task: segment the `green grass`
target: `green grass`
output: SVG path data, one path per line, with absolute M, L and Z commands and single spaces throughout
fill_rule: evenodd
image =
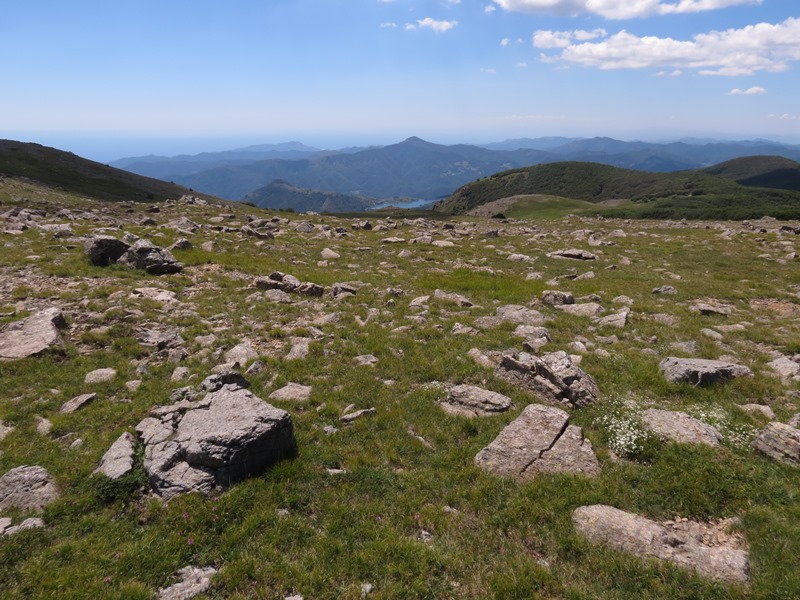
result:
M 800 484 L 796 470 L 757 455 L 748 443 L 766 420 L 735 408 L 745 402 L 768 402 L 783 422 L 800 409 L 796 384 L 785 386 L 767 374 L 765 346 L 796 354 L 800 324 L 795 316 L 751 307 L 751 300 L 771 298 L 798 305 L 796 263 L 770 260 L 787 254 L 777 235 L 742 233 L 729 240 L 701 225 L 565 217 L 558 202 L 540 201 L 517 206 L 537 223 L 505 224 L 462 217 L 456 226 L 474 231 L 467 237 L 432 229 L 434 239 L 453 239 L 455 247 L 380 243 L 391 235 L 409 239 L 426 230 L 412 219 L 370 217 L 373 223 L 399 226 L 385 231 L 353 231 L 346 218 L 290 216 L 291 221 L 345 228 L 349 235 L 301 234 L 288 225 L 280 236 L 260 244 L 235 232 L 214 232 L 210 219 L 221 211 L 234 213 L 229 226 L 266 213 L 248 206 L 196 207 L 166 205 L 155 218 L 161 225 L 184 213 L 205 227 L 189 237 L 196 248 L 174 253 L 187 266 L 183 274 L 165 277 L 88 265 L 79 239 L 54 240 L 42 229 L 8 237 L 0 261 L 0 307 L 17 310 L 4 324 L 52 303 L 64 307 L 71 328 L 66 352 L 0 364 L 0 420 L 16 429 L 0 442 L 0 473 L 23 464 L 41 464 L 56 476 L 63 497 L 43 512 L 48 527 L 0 540 L 0 596 L 6 598 L 150 598 L 188 563 L 220 569 L 206 598 L 361 598 L 361 584 L 373 583 L 375 598 L 711 599 L 792 598 L 800 596 Z M 253 392 L 263 398 L 289 381 L 314 386 L 308 403 L 274 403 L 292 414 L 298 454 L 220 494 L 183 496 L 164 504 L 146 495 L 142 468 L 116 484 L 91 474 L 104 452 L 123 431 L 131 431 L 153 406 L 167 404 L 171 390 L 203 380 L 219 361 L 214 353 L 246 340 L 257 346 L 266 369 L 251 378 Z M 474 467 L 473 456 L 535 399 L 471 361 L 468 350 L 499 351 L 522 347 L 510 324 L 459 337 L 450 334 L 456 322 L 470 326 L 503 304 L 530 304 L 546 316 L 553 342 L 541 351 L 567 350 L 578 337 L 611 353 L 607 359 L 588 351 L 581 366 L 599 382 L 603 403 L 570 413 L 594 446 L 603 467 L 598 478 L 548 474 L 525 484 L 495 477 Z M 570 516 L 577 506 L 604 503 L 658 519 L 682 516 L 703 520 L 740 516 L 751 555 L 752 584 L 749 589 L 710 582 L 662 563 L 642 560 L 587 543 L 575 533 Z M 699 358 L 731 354 L 754 369 L 755 376 L 708 389 L 666 383 L 657 371 L 660 359 L 675 352 L 670 343 L 696 340 Z M 68 207 L 82 211 L 100 207 L 126 230 L 166 247 L 180 236 L 173 229 L 135 225 L 144 214 L 142 207 L 111 206 L 5 179 L 0 189 L 3 206 Z M 556 286 L 579 297 L 595 294 L 609 311 L 622 293 L 635 299 L 626 329 L 596 329 L 588 318 L 570 316 L 536 302 L 555 276 L 590 272 L 595 279 L 562 280 Z M 640 412 L 650 406 L 686 411 L 717 426 L 726 438 L 719 450 L 670 444 L 636 429 Z M 359 282 L 356 296 L 339 300 L 298 297 L 289 305 L 267 302 L 252 283 L 276 269 L 329 287 L 333 282 Z M 437 405 L 446 384 L 470 383 L 509 395 L 517 408 L 497 417 L 470 420 L 445 414 Z M 174 365 L 136 341 L 142 327 L 178 327 L 185 342 L 190 380 L 171 382 Z M 410 309 L 409 301 L 437 289 L 462 294 L 477 305 L 468 309 L 431 297 L 424 310 Z M 139 286 L 174 290 L 181 304 L 170 308 L 130 295 Z M 315 328 L 321 331 L 305 361 L 286 362 L 291 336 L 309 336 Z M 708 297 L 734 306 L 731 317 L 702 316 L 688 310 L 692 302 Z M 593 250 L 599 260 L 583 263 L 546 258 L 547 251 L 574 246 Z M 70 416 L 57 412 L 63 403 L 86 390 L 98 392 L 93 404 Z M 702 328 L 746 321 L 744 331 L 725 333 L 722 347 L 700 333 Z M 85 373 L 108 365 L 119 370 L 114 381 L 87 390 Z M 625 427 L 634 428 L 638 444 L 616 462 L 611 456 Z M 378 411 L 345 428 L 338 418 L 350 404 Z M 581 228 L 615 244 L 592 248 L 571 234 Z M 49 418 L 54 430 L 46 437 L 35 432 L 36 416 Z M 73 219 L 76 236 L 98 228 L 94 220 Z M 379 359 L 374 367 L 354 367 L 353 357 L 370 353 Z M 319 264 L 324 247 L 334 248 L 342 258 Z M 654 295 L 652 288 L 674 284 L 677 296 Z M 658 314 L 674 315 L 678 324 L 666 327 L 653 318 Z M 205 350 L 195 338 L 213 333 L 218 341 Z M 339 321 L 319 325 L 317 318 L 339 312 Z M 527 254 L 533 262 L 509 262 L 511 253 Z M 499 238 L 482 237 L 482 232 L 500 226 Z M 132 393 L 124 385 L 135 378 L 143 383 Z M 216 243 L 213 252 L 199 249 L 207 239 Z M 405 290 L 398 298 L 386 293 L 389 287 Z M 616 344 L 597 340 L 615 334 Z
M 556 196 L 533 196 L 521 198 L 510 208 L 502 213 L 508 217 L 518 219 L 544 220 L 561 218 L 569 214 L 579 215 L 584 214 L 591 215 L 597 213 L 598 209 L 597 205 L 589 202 Z

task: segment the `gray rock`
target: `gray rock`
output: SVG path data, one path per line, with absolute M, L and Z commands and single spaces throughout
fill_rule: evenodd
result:
M 50 308 L 32 314 L 23 320 L 8 324 L 0 330 L 0 360 L 14 360 L 39 355 L 47 351 L 62 351 L 64 347 L 64 341 L 59 330 L 67 327 L 66 322 L 60 309 L 56 308 Z
M 668 285 L 662 285 L 664 286 L 657 287 L 652 290 L 652 294 L 659 294 L 674 295 L 678 293 L 676 288 L 672 286 Z
M 560 250 L 549 253 L 547 253 L 547 257 L 552 258 L 563 259 L 586 260 L 597 260 L 597 255 L 587 251 L 579 249 L 563 249 L 565 250 Z
M 171 274 L 181 272 L 183 267 L 182 263 L 178 262 L 169 250 L 158 247 L 146 240 L 140 239 L 132 246 L 118 259 L 117 263 L 132 269 L 143 269 L 148 273 L 154 275 Z
M 473 307 L 474 305 L 470 300 L 463 296 L 459 294 L 455 293 L 449 293 L 439 289 L 435 289 L 433 296 L 437 299 L 455 303 L 456 304 L 463 307 Z
M 363 409 L 348 413 L 340 417 L 340 421 L 346 424 L 349 424 L 367 415 L 372 415 L 376 414 L 377 410 L 373 407 L 367 409 Z
M 518 305 L 507 305 L 496 308 L 496 317 L 502 322 L 508 322 L 521 325 L 541 326 L 546 320 L 543 314 L 535 310 Z
M 286 292 L 282 290 L 278 289 L 269 289 L 264 292 L 264 298 L 271 302 L 283 304 L 288 304 L 292 303 L 292 299 L 290 295 Z
M 660 437 L 679 443 L 702 444 L 718 448 L 723 438 L 722 434 L 715 428 L 683 412 L 654 409 L 648 409 L 642 413 L 642 421 L 645 427 Z
M 0 535 L 5 537 L 14 535 L 22 531 L 26 530 L 44 528 L 46 523 L 40 518 L 28 518 L 18 525 L 5 528 L 4 530 L 0 526 Z
M 320 297 L 324 295 L 324 287 L 311 282 L 302 282 L 294 276 L 285 274 L 276 270 L 266 278 L 257 278 L 254 283 L 257 288 L 264 290 L 277 289 L 285 292 Z
M 61 406 L 60 411 L 63 414 L 69 414 L 74 412 L 93 402 L 96 398 L 96 394 L 94 393 L 80 395 L 68 401 Z
M 527 353 L 509 354 L 503 355 L 496 373 L 498 377 L 523 389 L 548 402 L 579 407 L 591 405 L 599 401 L 599 390 L 593 378 L 574 364 L 565 351 L 544 354 L 540 357 Z
M 610 327 L 622 329 L 626 326 L 631 312 L 629 308 L 625 307 L 616 312 L 602 317 L 596 317 L 593 322 L 602 327 Z
M 309 400 L 312 392 L 312 387 L 292 382 L 289 382 L 287 385 L 273 392 L 269 395 L 269 399 L 275 400 L 286 401 L 303 402 Z
M 114 379 L 118 372 L 112 368 L 102 368 L 91 371 L 85 375 L 84 382 L 86 384 L 95 384 L 108 382 Z
M 250 387 L 250 382 L 240 373 L 233 369 L 224 369 L 205 378 L 200 385 L 200 389 L 207 393 L 218 391 L 224 386 L 229 386 L 229 388 L 241 388 L 245 389 Z
M 149 416 L 137 425 L 137 432 L 144 445 L 144 467 L 154 491 L 165 498 L 193 491 L 207 493 L 216 487 L 224 488 L 241 479 L 261 473 L 271 464 L 284 457 L 293 450 L 295 443 L 292 423 L 289 414 L 268 404 L 245 389 L 232 386 L 225 386 L 219 390 L 207 394 L 202 401 L 194 403 L 183 401 L 171 406 L 154 407 Z
M 767 363 L 767 366 L 780 376 L 781 379 L 784 384 L 788 384 L 794 381 L 800 381 L 800 364 L 786 356 L 780 356 Z
M 471 417 L 476 416 L 488 416 L 501 413 L 513 408 L 513 403 L 511 399 L 504 395 L 471 385 L 458 385 L 451 388 L 446 399 L 440 402 L 442 409 L 451 414 Z
M 8 425 L 2 421 L 0 421 L 0 442 L 15 429 L 13 426 Z
M 225 361 L 232 364 L 237 363 L 243 366 L 249 361 L 257 359 L 259 355 L 255 348 L 250 344 L 246 342 L 236 345 L 225 353 Z
M 575 303 L 574 297 L 572 293 L 558 290 L 543 290 L 541 297 L 542 303 L 551 306 L 566 305 Z
M 378 363 L 378 358 L 373 355 L 369 354 L 370 355 L 362 355 L 356 356 L 353 360 L 357 366 L 373 366 Z
M 605 309 L 600 304 L 593 302 L 564 305 L 557 305 L 554 307 L 568 314 L 585 317 L 594 317 L 602 313 Z
M 101 459 L 100 464 L 93 473 L 101 474 L 115 480 L 133 471 L 136 441 L 135 437 L 130 432 L 124 432 L 111 446 Z
M 44 506 L 57 499 L 59 495 L 54 479 L 47 470 L 39 466 L 21 466 L 10 470 L 0 478 L 0 511 L 6 510 L 10 508 L 18 508 L 22 510 L 41 510 Z
M 188 566 L 179 570 L 176 574 L 180 579 L 178 583 L 158 590 L 158 600 L 188 600 L 208 590 L 211 584 L 211 579 L 216 572 L 216 569 L 210 567 L 204 568 L 200 568 L 192 566 Z
M 558 408 L 532 404 L 526 407 L 520 415 L 500 432 L 496 439 L 478 453 L 475 458 L 476 465 L 485 470 L 498 475 L 528 480 L 542 473 L 578 473 L 591 476 L 598 474 L 600 468 L 589 441 L 584 439 L 580 428 L 568 424 L 569 418 L 566 412 Z
M 644 558 L 655 558 L 668 561 L 681 568 L 693 571 L 704 577 L 714 580 L 745 584 L 749 581 L 749 560 L 747 551 L 737 548 L 733 543 L 711 546 L 702 541 L 705 528 L 700 523 L 690 523 L 693 527 L 676 528 L 608 506 L 595 505 L 576 508 L 572 516 L 573 524 L 578 532 L 592 542 L 606 544 L 612 548 Z
M 716 315 L 727 316 L 731 314 L 732 310 L 732 306 L 721 304 L 711 304 L 702 302 L 698 302 L 689 307 L 690 311 L 698 313 L 702 315 Z
M 312 340 L 310 338 L 298 337 L 294 337 L 290 338 L 291 348 L 285 359 L 290 361 L 299 360 L 305 360 L 308 356 L 310 352 L 310 344 Z
M 674 383 L 686 382 L 698 386 L 705 386 L 728 381 L 736 377 L 747 376 L 752 376 L 752 371 L 745 366 L 730 362 L 702 359 L 668 357 L 661 361 L 659 367 L 662 373 L 667 380 Z
M 88 239 L 85 243 L 85 251 L 91 264 L 98 266 L 108 266 L 117 262 L 130 247 L 126 242 L 119 240 L 111 236 L 103 235 L 99 235 Z
M 800 467 L 800 430 L 790 425 L 777 422 L 771 422 L 761 431 L 753 442 L 753 447 L 772 458 L 789 465 Z
M 776 416 L 770 405 L 751 403 L 747 403 L 749 404 L 739 405 L 739 408 L 747 412 L 754 414 L 759 414 L 763 416 L 772 421 L 776 420 Z

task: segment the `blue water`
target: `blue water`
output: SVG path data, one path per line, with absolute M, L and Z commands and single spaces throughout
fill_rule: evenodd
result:
M 435 202 L 434 200 L 426 200 L 422 199 L 406 202 L 390 201 L 370 207 L 368 210 L 376 210 L 392 206 L 403 209 L 427 207 Z

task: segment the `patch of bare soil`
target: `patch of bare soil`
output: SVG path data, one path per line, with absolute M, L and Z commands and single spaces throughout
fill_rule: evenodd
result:
M 800 305 L 786 300 L 770 299 L 755 299 L 750 301 L 750 304 L 753 309 L 768 310 L 776 313 L 782 316 L 791 316 L 800 315 Z

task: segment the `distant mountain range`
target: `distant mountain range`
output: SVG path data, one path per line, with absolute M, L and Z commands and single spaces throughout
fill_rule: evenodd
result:
M 601 137 L 588 139 L 557 137 L 515 139 L 484 145 L 438 145 L 413 136 L 400 143 L 387 146 L 326 151 L 296 143 L 256 146 L 225 152 L 173 157 L 147 156 L 116 161 L 111 165 L 140 174 L 178 183 L 187 187 L 232 200 L 240 200 L 278 179 L 297 187 L 381 199 L 403 197 L 434 200 L 445 197 L 464 184 L 500 171 L 539 164 L 566 161 L 586 161 L 649 172 L 669 172 L 706 167 L 739 157 L 755 155 L 772 155 L 800 161 L 800 147 L 764 140 L 732 141 L 686 140 L 672 143 L 630 142 Z

